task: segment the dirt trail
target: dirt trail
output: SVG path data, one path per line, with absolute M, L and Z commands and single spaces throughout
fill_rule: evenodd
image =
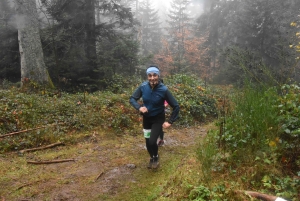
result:
M 5 175 L 0 181 L 0 199 L 2 196 L 3 201 L 18 200 L 28 201 L 55 200 L 81 201 L 100 200 L 118 200 L 121 194 L 127 195 L 128 199 L 130 198 L 129 194 L 134 192 L 134 188 L 140 188 L 166 174 L 168 169 L 167 165 L 172 163 L 173 158 L 180 155 L 184 162 L 184 153 L 194 150 L 196 142 L 206 134 L 209 127 L 209 125 L 190 128 L 180 129 L 170 129 L 166 131 L 165 138 L 165 145 L 159 148 L 161 166 L 157 174 L 146 169 L 149 158 L 145 146 L 144 140 L 142 136 L 117 136 L 94 132 L 86 136 L 85 141 L 75 146 L 55 147 L 57 148 L 31 153 L 27 153 L 22 156 L 13 155 L 7 156 L 0 156 L 0 161 L 7 168 L 0 171 L 1 175 Z M 74 158 L 76 162 L 70 162 L 42 165 L 37 165 L 27 164 L 26 161 L 31 160 L 44 160 L 65 159 Z M 142 179 L 147 176 L 147 181 Z

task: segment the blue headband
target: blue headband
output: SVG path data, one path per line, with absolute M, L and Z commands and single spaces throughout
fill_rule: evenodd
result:
M 154 73 L 158 75 L 160 75 L 160 72 L 158 68 L 156 67 L 149 67 L 146 72 L 147 76 L 149 73 Z

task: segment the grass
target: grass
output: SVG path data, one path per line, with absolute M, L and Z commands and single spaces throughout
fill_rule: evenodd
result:
M 194 126 L 186 128 L 169 129 L 166 135 L 175 141 L 170 141 L 171 145 L 160 148 L 161 168 L 156 171 L 146 169 L 149 157 L 144 147 L 144 140 L 139 132 L 142 126 L 138 122 L 136 113 L 132 114 L 132 118 L 137 120 L 131 130 L 113 129 L 113 125 L 108 125 L 112 119 L 117 117 L 121 120 L 122 114 L 127 112 L 119 109 L 116 113 L 116 108 L 122 108 L 115 104 L 115 110 L 106 110 L 111 103 L 107 103 L 107 99 L 103 98 L 104 115 L 108 111 L 107 121 L 99 124 L 96 116 L 101 113 L 99 108 L 93 112 L 97 115 L 87 117 L 89 105 L 74 105 L 72 110 L 77 115 L 70 115 L 75 119 L 71 120 L 64 116 L 66 122 L 78 122 L 74 125 L 87 124 L 91 117 L 100 127 L 96 128 L 91 124 L 88 129 L 68 130 L 62 131 L 63 127 L 46 129 L 42 132 L 27 133 L 27 138 L 32 141 L 32 145 L 38 146 L 35 134 L 44 140 L 46 136 L 58 136 L 47 141 L 53 141 L 62 140 L 66 145 L 47 150 L 28 153 L 23 155 L 13 152 L 0 155 L 0 174 L 5 176 L 0 178 L 0 197 L 10 200 L 30 199 L 35 200 L 52 200 L 56 199 L 75 200 L 167 200 L 245 200 L 245 196 L 238 196 L 235 190 L 256 190 L 288 198 L 295 196 L 299 190 L 299 179 L 287 176 L 281 171 L 280 156 L 276 150 L 280 141 L 275 138 L 278 134 L 277 113 L 274 109 L 274 91 L 267 92 L 248 89 L 236 98 L 232 97 L 234 109 L 226 118 L 223 135 L 218 134 L 218 129 L 208 133 L 206 140 L 201 139 L 201 127 Z M 64 159 L 75 158 L 77 162 L 45 165 L 33 165 L 27 164 L 27 160 L 43 160 Z M 12 143 L 19 144 L 25 140 L 17 137 L 0 142 L 7 147 Z M 122 98 L 115 96 L 121 105 L 126 104 Z M 127 168 L 127 163 L 136 165 L 135 169 Z M 90 98 L 96 103 L 97 98 L 91 94 Z M 15 105 L 13 100 L 6 105 Z M 207 131 L 212 125 L 205 125 Z M 22 113 L 15 113 L 22 115 L 26 114 L 24 109 Z M 81 115 L 80 121 L 75 120 Z M 124 122 L 120 121 L 123 125 L 129 125 Z M 7 117 L 13 113 L 7 112 Z M 289 104 L 283 104 L 286 108 Z M 65 102 L 70 102 L 66 98 Z
M 188 194 L 191 189 L 198 184 L 202 176 L 201 175 L 200 165 L 195 154 L 196 146 L 193 140 L 198 141 L 202 139 L 199 129 L 192 128 L 188 129 L 178 129 L 170 129 L 166 134 L 166 140 L 170 139 L 171 144 L 160 148 L 160 155 L 161 167 L 157 170 L 150 170 L 146 168 L 149 158 L 147 152 L 144 148 L 144 140 L 142 136 L 119 136 L 102 130 L 95 130 L 89 133 L 83 133 L 81 134 L 85 140 L 77 144 L 72 144 L 41 151 L 24 153 L 24 155 L 18 155 L 17 152 L 2 154 L 0 157 L 0 174 L 5 176 L 0 177 L 0 195 L 7 200 L 17 200 L 21 199 L 44 200 L 62 199 L 73 200 L 122 200 L 126 201 L 151 200 L 188 200 Z M 69 158 L 75 158 L 77 162 L 69 162 L 56 164 L 40 165 L 27 164 L 27 160 L 42 160 L 67 159 Z M 135 164 L 137 168 L 131 169 L 126 167 L 127 164 Z M 104 173 L 97 180 L 96 178 L 100 173 Z M 186 147 L 186 142 L 193 143 Z
M 295 200 L 299 200 L 300 190 L 299 185 L 300 179 L 294 176 L 297 172 L 292 169 L 292 162 L 288 173 L 288 168 L 283 168 L 283 165 L 288 162 L 282 161 L 282 154 L 281 150 L 283 145 L 288 144 L 280 135 L 280 125 L 278 119 L 280 114 L 278 108 L 278 92 L 272 88 L 265 90 L 258 89 L 250 86 L 247 86 L 230 98 L 235 108 L 227 114 L 225 124 L 221 133 L 217 130 L 209 133 L 207 139 L 200 144 L 197 154 L 200 161 L 204 178 L 205 188 L 199 188 L 202 193 L 206 190 L 209 198 L 220 198 L 220 194 L 232 200 L 238 200 L 238 198 L 234 199 L 234 190 L 252 190 L 268 193 L 266 194 L 281 196 L 288 199 Z M 294 109 L 297 105 L 296 101 L 288 100 L 289 104 L 291 101 Z M 286 121 L 287 117 L 279 117 Z M 219 143 L 219 147 L 215 146 Z M 229 191 L 225 189 L 233 189 Z
M 268 144 L 269 140 L 273 140 L 277 137 L 278 129 L 278 125 L 276 121 L 277 116 L 278 112 L 275 106 L 276 98 L 276 92 L 273 90 L 263 90 L 249 87 L 245 87 L 240 93 L 236 93 L 232 98 L 235 106 L 234 110 L 230 113 L 226 119 L 225 130 L 223 134 L 222 139 L 227 148 L 232 151 L 235 150 L 243 150 L 240 159 L 246 159 L 245 156 L 246 155 L 255 157 L 257 151 L 265 151 L 262 149 L 269 149 Z M 237 156 L 240 154 L 236 152 Z

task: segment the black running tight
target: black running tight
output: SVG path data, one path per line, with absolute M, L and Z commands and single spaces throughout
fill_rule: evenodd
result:
M 150 138 L 145 138 L 146 140 L 146 144 L 147 150 L 151 158 L 158 155 L 158 149 L 157 140 L 162 131 L 162 125 L 165 121 L 165 114 L 163 113 L 156 116 L 150 117 L 143 116 L 143 128 L 146 129 L 151 129 L 151 133 Z

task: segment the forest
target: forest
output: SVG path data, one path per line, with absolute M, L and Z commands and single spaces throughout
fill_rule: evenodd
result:
M 27 167 L 29 158 L 41 163 L 41 157 L 50 152 L 38 149 L 52 145 L 59 156 L 48 155 L 48 159 L 74 155 L 58 146 L 81 147 L 110 140 L 117 144 L 126 139 L 141 138 L 141 116 L 129 105 L 129 98 L 135 88 L 147 78 L 145 72 L 148 66 L 154 64 L 158 66 L 165 84 L 180 104 L 180 117 L 168 134 L 176 139 L 174 132 L 193 132 L 196 144 L 182 151 L 166 146 L 161 150 L 178 153 L 168 164 L 171 168 L 163 167 L 156 175 L 139 169 L 132 173 L 143 188 L 138 190 L 135 182 L 118 184 L 119 193 L 95 195 L 74 194 L 75 198 L 66 195 L 65 200 L 235 200 L 300 200 L 300 44 L 300 0 L 178 0 L 161 1 L 139 0 L 0 0 L 0 149 L 0 174 L 5 175 L 0 181 L 0 199 L 5 200 L 57 200 L 45 189 L 42 194 L 34 184 L 53 180 L 51 173 L 35 178 L 28 178 L 28 172 L 43 171 L 34 167 Z M 82 186 L 93 184 L 108 172 L 109 165 L 94 179 L 83 181 Z M 139 178 L 138 174 L 147 174 L 159 181 L 160 186 L 147 186 L 147 181 L 152 184 L 155 180 Z M 57 182 L 56 190 L 68 185 L 70 181 L 62 180 Z M 203 129 L 207 129 L 205 136 L 198 138 Z M 18 183 L 17 175 L 28 182 Z M 115 146 L 115 151 L 125 147 Z

